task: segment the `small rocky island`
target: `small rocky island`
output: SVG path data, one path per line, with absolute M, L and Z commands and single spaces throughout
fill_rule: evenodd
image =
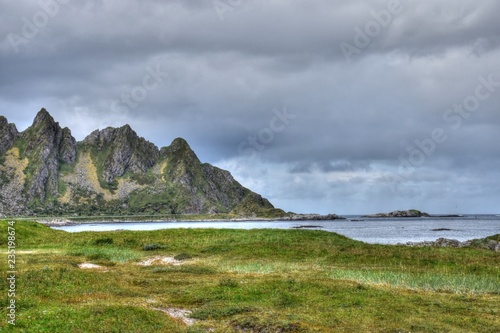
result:
M 365 218 L 407 218 L 426 217 L 430 217 L 429 213 L 422 212 L 418 210 L 414 209 L 410 209 L 410 210 L 399 211 L 395 211 L 387 213 L 380 213 L 369 215 L 362 216 Z

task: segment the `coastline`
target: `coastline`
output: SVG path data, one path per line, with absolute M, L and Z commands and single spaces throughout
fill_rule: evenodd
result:
M 286 216 L 276 217 L 258 217 L 254 216 L 244 217 L 230 217 L 224 214 L 214 216 L 193 214 L 193 215 L 157 216 L 150 215 L 142 216 L 135 215 L 125 216 L 94 217 L 90 216 L 80 217 L 68 217 L 54 218 L 42 217 L 38 218 L 34 217 L 28 218 L 13 218 L 18 219 L 32 220 L 51 227 L 100 223 L 98 224 L 115 223 L 152 223 L 201 222 L 264 222 L 269 221 L 277 222 L 281 221 L 285 222 L 296 221 L 323 221 L 344 220 L 347 218 L 333 214 L 322 215 L 318 214 L 291 214 Z
M 361 239 L 356 236 L 343 231 L 349 230 L 349 225 L 359 225 L 351 222 L 358 221 L 356 215 L 341 219 L 346 222 L 332 224 L 328 221 L 333 221 L 332 216 L 306 215 L 295 215 L 280 219 L 274 218 L 243 217 L 206 219 L 206 216 L 194 218 L 190 216 L 183 216 L 177 219 L 150 219 L 144 220 L 144 216 L 140 217 L 117 217 L 113 219 L 108 218 L 101 220 L 95 219 L 80 221 L 68 219 L 36 219 L 39 223 L 56 228 L 73 227 L 84 228 L 80 231 L 91 231 L 95 228 L 100 229 L 99 224 L 106 231 L 105 225 L 110 224 L 118 225 L 108 230 L 128 230 L 127 224 L 166 224 L 158 228 L 175 229 L 179 227 L 183 229 L 182 223 L 192 224 L 192 228 L 232 228 L 239 229 L 238 223 L 262 223 L 259 228 L 298 229 L 321 230 L 338 233 L 354 240 L 358 240 L 370 244 L 378 243 Z M 500 253 L 500 235 L 494 230 L 490 233 L 465 238 L 452 234 L 444 233 L 460 230 L 448 224 L 449 216 L 440 216 L 444 224 L 430 225 L 428 231 L 436 233 L 436 237 L 425 240 L 414 240 L 407 238 L 397 242 L 383 242 L 378 244 L 412 247 L 438 247 L 461 248 L 480 248 L 487 249 Z M 396 223 L 406 230 L 406 218 L 400 218 Z M 375 221 L 373 225 L 365 227 L 372 228 L 379 223 Z M 320 224 L 319 218 L 323 219 L 326 224 Z M 267 222 L 272 223 L 266 227 Z M 143 230 L 156 230 L 147 228 Z M 142 229 L 129 229 L 133 231 Z M 420 230 L 414 230 L 418 234 Z M 391 218 L 386 221 L 397 219 Z M 425 222 L 422 226 L 428 225 Z M 299 223 L 304 220 L 304 224 Z M 212 227 L 210 223 L 215 223 Z

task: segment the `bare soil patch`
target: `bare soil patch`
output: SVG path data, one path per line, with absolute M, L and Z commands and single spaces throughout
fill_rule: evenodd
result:
M 193 325 L 196 321 L 188 316 L 192 313 L 190 312 L 192 311 L 188 310 L 173 308 L 153 308 L 153 310 L 161 311 L 162 312 L 173 318 L 181 321 L 185 324 L 189 326 Z
M 183 264 L 183 262 L 174 258 L 175 257 L 165 256 L 154 256 L 156 257 L 149 258 L 138 263 L 138 265 L 144 266 L 161 265 L 168 265 L 177 266 Z

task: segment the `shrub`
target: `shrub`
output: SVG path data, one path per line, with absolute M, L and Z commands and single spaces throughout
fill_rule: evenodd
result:
M 175 256 L 174 255 L 174 259 L 179 261 L 191 259 L 192 258 L 189 254 L 185 253 L 181 253 L 179 254 Z
M 156 243 L 153 244 L 146 244 L 142 245 L 142 250 L 145 251 L 151 251 L 160 249 L 164 249 L 167 247 Z
M 221 287 L 225 287 L 234 288 L 239 286 L 238 282 L 232 279 L 223 279 L 219 281 L 219 286 Z
M 102 245 L 113 244 L 113 239 L 108 237 L 106 238 L 100 238 L 95 240 L 94 243 L 96 245 Z

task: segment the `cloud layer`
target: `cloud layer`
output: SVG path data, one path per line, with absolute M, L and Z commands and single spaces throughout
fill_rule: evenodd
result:
M 45 106 L 63 126 L 69 126 L 79 140 L 96 128 L 129 124 L 139 133 L 159 146 L 167 145 L 177 136 L 186 137 L 202 160 L 227 168 L 245 185 L 270 198 L 273 203 L 288 210 L 306 212 L 368 213 L 413 207 L 432 212 L 499 212 L 500 192 L 500 41 L 500 2 L 464 0 L 316 1 L 293 0 L 265 2 L 249 0 L 184 1 L 42 0 L 38 2 L 0 0 L 0 113 L 23 129 L 29 125 L 37 110 Z

